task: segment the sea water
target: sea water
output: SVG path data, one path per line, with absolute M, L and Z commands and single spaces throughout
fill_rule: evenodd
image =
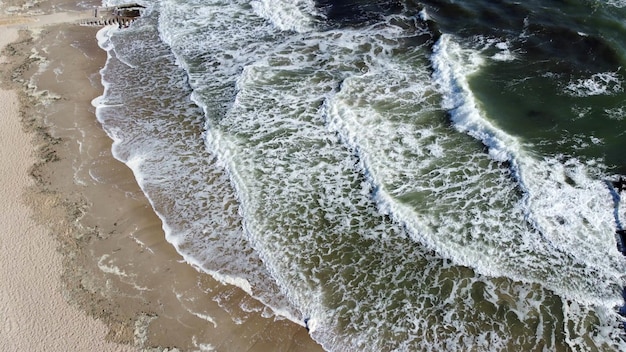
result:
M 194 266 L 221 281 L 239 286 L 276 313 L 307 327 L 312 337 L 329 351 L 502 350 L 625 350 L 626 345 L 619 308 L 624 302 L 626 259 L 619 251 L 617 234 L 626 211 L 610 182 L 626 172 L 626 97 L 623 68 L 626 62 L 626 1 L 457 1 L 161 0 L 148 3 L 143 17 L 126 29 L 109 28 L 99 32 L 99 41 L 110 57 L 101 73 L 106 92 L 95 101 L 98 119 L 114 141 L 113 154 L 130 167 L 163 223 L 168 241 Z

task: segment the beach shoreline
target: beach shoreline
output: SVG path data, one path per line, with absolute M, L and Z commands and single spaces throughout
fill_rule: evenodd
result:
M 0 234 L 3 254 L 0 258 L 0 269 L 3 279 L 0 285 L 0 307 L 2 311 L 3 327 L 0 331 L 0 350 L 5 351 L 136 351 L 130 346 L 108 342 L 106 338 L 109 329 L 105 324 L 87 316 L 75 306 L 69 305 L 62 289 L 61 276 L 63 268 L 62 257 L 56 250 L 57 246 L 47 227 L 41 223 L 41 216 L 34 205 L 41 201 L 49 207 L 51 199 L 46 199 L 37 190 L 35 179 L 29 176 L 33 166 L 43 154 L 35 155 L 34 147 L 33 134 L 23 123 L 25 95 L 3 78 L 3 86 L 0 90 L 0 127 L 3 137 L 0 141 L 3 152 L 1 156 L 3 167 L 0 177 L 3 187 L 4 201 L 1 206 L 3 230 Z M 18 35 L 18 28 L 0 27 L 0 47 L 3 51 L 9 43 L 26 39 L 25 34 Z M 5 77 L 16 72 L 7 72 L 5 66 L 10 66 L 11 58 L 1 55 L 0 62 Z
M 91 12 L 67 3 L 57 3 L 48 8 L 39 8 L 34 13 L 50 14 L 39 17 L 23 16 L 26 20 L 13 21 L 8 25 L 0 24 L 0 31 L 16 33 L 21 27 L 20 38 L 7 37 L 5 56 L 0 61 L 3 89 L 11 89 L 15 97 L 12 112 L 2 115 L 22 122 L 22 140 L 34 139 L 25 152 L 36 156 L 31 159 L 19 158 L 22 166 L 13 168 L 26 177 L 25 185 L 17 187 L 3 177 L 4 183 L 21 192 L 20 199 L 32 213 L 31 220 L 50 242 L 46 250 L 53 253 L 61 264 L 62 274 L 38 273 L 54 279 L 55 291 L 64 297 L 62 308 L 75 311 L 97 327 L 89 328 L 85 322 L 67 333 L 86 330 L 91 343 L 105 344 L 76 350 L 129 351 L 135 346 L 143 350 L 199 350 L 250 351 L 318 351 L 322 348 L 311 340 L 304 327 L 274 315 L 264 306 L 236 287 L 221 284 L 187 264 L 165 239 L 161 223 L 138 186 L 130 169 L 112 157 L 110 140 L 97 122 L 91 101 L 102 94 L 99 71 L 105 63 L 106 53 L 97 46 L 96 28 L 76 26 L 77 18 Z M 67 15 L 54 12 L 61 8 L 70 11 Z M 6 128 L 13 133 L 18 124 Z M 5 166 L 19 161 L 6 160 Z M 45 309 L 47 303 L 42 299 L 40 306 Z M 12 307 L 8 300 L 2 306 Z M 26 319 L 38 320 L 36 315 Z M 33 340 L 28 334 L 21 337 Z

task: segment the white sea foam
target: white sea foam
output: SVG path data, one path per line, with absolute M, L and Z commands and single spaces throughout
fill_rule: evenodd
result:
M 492 59 L 499 61 L 512 61 L 516 59 L 516 57 L 510 49 L 509 47 L 509 43 L 505 42 L 499 42 L 495 44 L 495 47 L 499 49 L 500 51 L 492 56 Z
M 311 31 L 315 26 L 315 16 L 320 16 L 315 8 L 315 3 L 310 0 L 282 1 L 272 0 L 256 0 L 251 2 L 252 7 L 259 16 L 268 19 L 281 30 L 303 33 Z
M 177 299 L 184 309 L 186 310 L 191 314 L 195 316 L 200 319 L 204 320 L 212 324 L 215 329 L 218 325 L 214 318 L 208 314 L 204 312 L 199 312 L 188 306 L 189 299 L 185 298 L 183 294 L 179 293 L 174 290 L 174 293 Z
M 622 106 L 613 108 L 607 109 L 604 110 L 604 111 L 607 117 L 612 120 L 621 121 L 626 117 L 626 106 Z
M 509 41 L 498 38 L 494 38 L 482 36 L 478 36 L 473 40 L 476 42 L 474 46 L 476 47 L 474 53 L 481 52 L 483 53 L 483 55 L 495 61 L 514 61 L 517 57 L 515 50 L 511 50 L 511 44 Z
M 602 73 L 597 73 L 588 78 L 575 80 L 568 83 L 564 90 L 566 94 L 577 97 L 581 97 L 601 95 L 611 95 L 623 92 L 622 82 L 617 72 L 604 72 Z
M 117 266 L 112 263 L 109 259 L 111 255 L 105 254 L 100 257 L 98 261 L 98 268 L 102 271 L 106 273 L 113 274 L 120 277 L 124 278 L 125 277 L 129 277 L 129 275 Z
M 577 120 L 585 117 L 593 110 L 589 107 L 584 107 L 576 106 L 576 105 L 572 107 L 572 113 L 575 115 L 574 120 Z
M 622 8 L 626 7 L 626 1 L 624 0 L 606 0 L 606 4 L 617 7 L 618 8 Z M 600 3 L 604 3 L 604 1 L 599 1 Z
M 513 161 L 513 154 L 520 149 L 519 142 L 504 133 L 480 115 L 480 109 L 476 106 L 479 104 L 474 97 L 466 80 L 467 77 L 478 71 L 483 62 L 479 51 L 467 49 L 463 49 L 458 43 L 454 42 L 451 36 L 444 34 L 435 46 L 432 59 L 435 72 L 433 77 L 442 91 L 443 99 L 443 108 L 449 110 L 455 127 L 461 131 L 469 134 L 489 147 L 489 153 L 494 160 L 501 161 Z

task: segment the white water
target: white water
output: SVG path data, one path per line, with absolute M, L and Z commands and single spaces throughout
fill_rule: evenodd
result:
M 313 336 L 329 350 L 379 350 L 392 347 L 399 350 L 505 349 L 546 339 L 552 324 L 560 319 L 552 307 L 553 291 L 574 303 L 563 303 L 567 322 L 583 321 L 593 312 L 610 331 L 592 337 L 598 345 L 612 344 L 616 321 L 611 306 L 620 303 L 619 290 L 623 284 L 624 260 L 615 248 L 612 198 L 592 166 L 561 158 L 539 159 L 485 116 L 469 87 L 468 76 L 479 73 L 485 59 L 480 51 L 464 49 L 445 34 L 429 57 L 428 46 L 404 48 L 404 44 L 426 29 L 400 17 L 364 28 L 323 31 L 318 23 L 299 20 L 316 18 L 306 3 L 280 5 L 263 2 L 162 2 L 159 34 L 171 47 L 193 90 L 193 100 L 202 108 L 204 123 L 195 118 L 195 133 L 178 135 L 179 121 L 139 119 L 142 130 L 133 136 L 126 131 L 137 127 L 116 120 L 107 110 L 121 106 L 108 84 L 97 114 L 115 143 L 116 156 L 128 164 L 164 222 L 167 238 L 189 262 L 224 282 L 236 284 L 274 308 L 276 312 L 302 324 L 305 317 Z M 490 310 L 504 309 L 528 327 L 537 326 L 535 333 L 512 337 L 511 322 Z M 115 48 L 128 67 L 142 67 L 142 59 L 133 59 L 133 50 L 144 50 L 134 44 Z M 574 340 L 590 332 L 583 323 L 564 333 L 572 335 L 570 346 L 582 343 Z M 199 112 L 190 107 L 167 110 L 164 102 L 164 116 L 190 116 Z M 203 147 L 199 133 L 202 123 L 206 129 Z M 448 111 L 456 132 L 446 125 Z M 554 337 L 544 343 L 555 345 Z

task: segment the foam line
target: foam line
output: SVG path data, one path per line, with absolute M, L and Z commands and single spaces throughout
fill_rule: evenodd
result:
M 473 95 L 465 78 L 478 70 L 483 60 L 478 52 L 471 50 L 463 50 L 458 44 L 454 42 L 451 35 L 443 34 L 433 48 L 432 62 L 434 71 L 433 78 L 440 86 L 443 98 L 442 107 L 449 111 L 455 127 L 460 131 L 466 133 L 483 142 L 489 149 L 489 154 L 494 160 L 502 162 L 514 162 L 515 156 L 519 154 L 521 150 L 519 142 L 512 137 L 499 130 L 479 114 L 478 104 Z M 470 65 L 459 65 L 458 61 L 469 61 Z

